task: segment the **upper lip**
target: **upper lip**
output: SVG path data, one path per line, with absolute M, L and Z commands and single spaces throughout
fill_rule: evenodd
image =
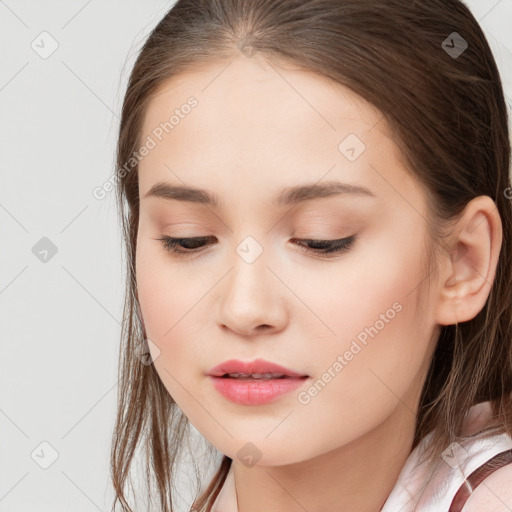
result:
M 273 373 L 292 377 L 303 377 L 308 375 L 302 373 L 296 372 L 275 363 L 270 362 L 263 359 L 258 359 L 246 362 L 239 360 L 232 359 L 223 362 L 210 369 L 207 375 L 220 377 L 228 373 L 241 373 L 249 375 L 254 374 Z

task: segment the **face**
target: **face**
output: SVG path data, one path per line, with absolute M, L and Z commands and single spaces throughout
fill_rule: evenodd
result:
M 151 147 L 139 165 L 140 212 L 136 258 L 138 297 L 156 369 L 164 385 L 191 423 L 220 451 L 232 458 L 249 442 L 258 449 L 259 464 L 288 464 L 308 459 L 354 442 L 391 417 L 400 402 L 409 405 L 411 421 L 431 357 L 434 315 L 425 291 L 426 198 L 421 187 L 411 178 L 379 112 L 348 89 L 321 76 L 286 64 L 269 66 L 263 59 L 241 57 L 230 62 L 211 63 L 173 78 L 153 98 L 146 113 L 141 141 Z M 247 362 L 262 358 L 307 376 L 295 388 L 264 403 L 240 404 L 220 393 L 207 373 L 215 366 L 231 358 Z M 200 188 L 218 202 L 206 202 L 207 195 L 178 194 L 169 187 Z M 360 188 L 355 190 L 317 188 L 336 183 Z M 201 238 L 175 242 L 174 250 L 165 244 L 165 238 Z M 149 193 L 158 184 L 168 184 L 159 193 Z

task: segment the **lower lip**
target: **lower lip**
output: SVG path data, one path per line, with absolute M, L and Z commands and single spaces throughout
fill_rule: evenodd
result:
M 297 378 L 293 377 L 277 379 L 261 380 L 244 380 L 232 378 L 218 377 L 209 376 L 218 392 L 231 401 L 239 404 L 248 405 L 260 405 L 272 402 L 283 394 L 290 392 L 301 386 L 308 377 Z

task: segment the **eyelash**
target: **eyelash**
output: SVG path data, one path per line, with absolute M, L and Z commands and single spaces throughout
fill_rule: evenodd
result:
M 344 253 L 351 249 L 354 244 L 356 239 L 356 234 L 352 236 L 335 240 L 292 239 L 293 240 L 311 244 L 317 247 L 308 247 L 301 246 L 306 253 L 310 253 L 324 257 L 330 257 L 324 255 Z M 169 252 L 177 255 L 186 257 L 195 253 L 199 252 L 197 248 L 189 248 L 185 250 L 177 248 L 180 244 L 187 243 L 194 245 L 194 243 L 200 243 L 212 238 L 207 236 L 200 237 L 180 238 L 176 238 L 164 236 L 164 237 L 156 239 L 162 242 L 163 247 Z

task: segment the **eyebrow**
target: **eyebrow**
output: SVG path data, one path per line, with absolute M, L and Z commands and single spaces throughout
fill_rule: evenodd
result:
M 282 190 L 280 194 L 275 198 L 273 204 L 276 206 L 287 206 L 294 205 L 308 201 L 335 196 L 344 195 L 354 195 L 372 197 L 376 197 L 372 191 L 363 186 L 332 181 L 317 183 L 288 187 Z M 215 208 L 219 207 L 220 202 L 216 194 L 203 189 L 192 187 L 172 184 L 164 182 L 158 182 L 144 196 L 144 198 L 153 197 L 196 203 L 201 203 Z

